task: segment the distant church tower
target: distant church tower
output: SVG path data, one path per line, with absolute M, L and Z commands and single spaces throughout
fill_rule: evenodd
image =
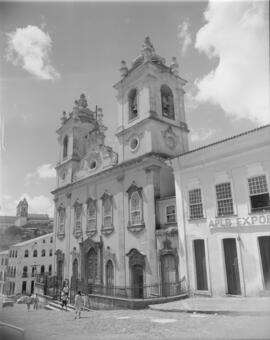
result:
M 129 70 L 125 61 L 122 61 L 122 66 L 120 70 L 122 78 L 114 87 L 117 91 L 118 113 L 118 130 L 116 134 L 119 142 L 119 162 L 150 153 L 157 153 L 166 156 L 175 156 L 188 150 L 188 130 L 185 118 L 184 97 L 184 92 L 183 87 L 187 82 L 178 75 L 178 64 L 175 57 L 172 59 L 172 63 L 169 67 L 165 63 L 165 59 L 157 55 L 149 37 L 146 37 L 140 55 L 134 60 Z
M 28 203 L 25 197 L 24 199 L 19 202 L 17 206 L 17 212 L 16 216 L 19 217 L 27 217 L 28 215 Z

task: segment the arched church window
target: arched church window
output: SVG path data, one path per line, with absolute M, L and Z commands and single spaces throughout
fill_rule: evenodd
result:
M 132 193 L 130 197 L 130 217 L 131 225 L 141 224 L 141 199 L 139 193 L 136 191 Z
M 87 203 L 87 230 L 94 230 L 96 229 L 97 213 L 96 204 L 96 200 L 90 199 L 89 199 Z
M 42 257 L 45 257 L 46 256 L 46 252 L 45 249 L 42 249 L 41 254 Z
M 65 136 L 63 143 L 63 158 L 64 160 L 67 156 L 68 150 L 68 136 Z
M 137 228 L 135 228 L 137 231 L 138 227 L 142 228 L 144 227 L 143 210 L 143 205 L 142 188 L 137 186 L 135 182 L 133 182 L 127 191 L 128 195 L 129 203 L 129 219 L 128 226 L 131 230 L 133 226 Z
M 51 248 L 49 251 L 49 256 L 53 256 L 53 250 Z
M 82 208 L 82 204 L 80 204 L 76 202 L 74 206 L 74 218 L 75 231 L 77 230 L 81 230 L 81 224 Z
M 38 253 L 36 248 L 33 252 L 33 257 L 37 257 Z
M 24 253 L 24 257 L 28 257 L 29 255 L 29 251 L 26 249 Z
M 174 107 L 173 96 L 172 90 L 166 85 L 162 85 L 161 88 L 161 96 L 162 114 L 163 116 L 170 119 L 175 119 Z
M 58 218 L 59 222 L 58 227 L 58 234 L 64 234 L 65 232 L 65 218 L 66 214 L 65 209 L 66 208 L 60 207 L 58 211 Z
M 128 99 L 129 103 L 129 120 L 131 120 L 137 117 L 138 115 L 138 96 L 137 91 L 136 89 L 132 89 L 129 93 Z
M 112 218 L 112 197 L 108 195 L 106 195 L 103 200 L 103 226 L 106 227 L 111 226 L 113 221 Z

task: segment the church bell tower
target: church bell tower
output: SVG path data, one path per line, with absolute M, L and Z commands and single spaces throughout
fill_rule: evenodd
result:
M 141 54 L 132 62 L 132 66 L 128 68 L 126 62 L 123 60 L 120 70 L 122 78 L 119 82 L 113 85 L 117 92 L 118 114 L 118 129 L 116 135 L 119 142 L 119 161 L 124 161 L 144 155 L 152 153 L 160 154 L 164 156 L 175 156 L 188 151 L 188 129 L 185 118 L 184 97 L 185 92 L 183 88 L 187 82 L 179 76 L 178 65 L 176 58 L 172 58 L 171 66 L 167 66 L 164 58 L 155 53 L 155 49 L 148 36 L 146 37 L 142 47 Z

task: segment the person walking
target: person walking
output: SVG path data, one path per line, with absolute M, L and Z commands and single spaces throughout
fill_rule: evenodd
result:
M 27 310 L 29 313 L 30 309 L 30 306 L 32 302 L 31 294 L 30 294 L 28 296 L 27 294 L 26 300 Z
M 37 295 L 35 293 L 34 300 L 34 307 L 33 305 L 34 310 L 37 310 L 38 308 L 38 304 L 39 300 Z
M 76 320 L 78 315 L 78 318 L 81 318 L 81 309 L 83 305 L 83 300 L 81 295 L 81 291 L 77 291 L 79 292 L 75 295 L 75 305 L 74 303 L 75 309 L 75 318 Z
M 66 312 L 67 310 L 67 305 L 68 295 L 63 291 L 61 295 L 62 308 L 62 312 L 64 307 L 65 307 Z

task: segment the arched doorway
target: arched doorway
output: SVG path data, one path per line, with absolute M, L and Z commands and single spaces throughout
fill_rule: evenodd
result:
M 107 264 L 106 265 L 106 290 L 108 295 L 113 295 L 114 279 L 114 268 L 113 264 L 111 260 L 108 260 Z
M 145 256 L 136 249 L 132 248 L 127 255 L 128 257 L 129 255 L 129 262 L 131 277 L 131 292 L 132 292 L 131 296 L 134 298 L 143 298 L 144 296 L 144 276 L 145 260 Z
M 177 281 L 177 269 L 175 257 L 173 254 L 166 254 L 162 256 L 161 257 L 161 267 L 162 287 L 162 296 L 170 296 L 175 295 L 175 284 Z
M 89 284 L 93 284 L 97 278 L 97 253 L 94 248 L 90 248 L 90 249 L 87 254 L 86 259 L 86 271 L 85 269 L 87 282 Z
M 136 264 L 132 266 L 131 274 L 132 278 L 132 284 L 133 298 L 143 298 L 144 294 L 143 287 L 144 280 L 143 279 L 143 268 L 140 264 Z

